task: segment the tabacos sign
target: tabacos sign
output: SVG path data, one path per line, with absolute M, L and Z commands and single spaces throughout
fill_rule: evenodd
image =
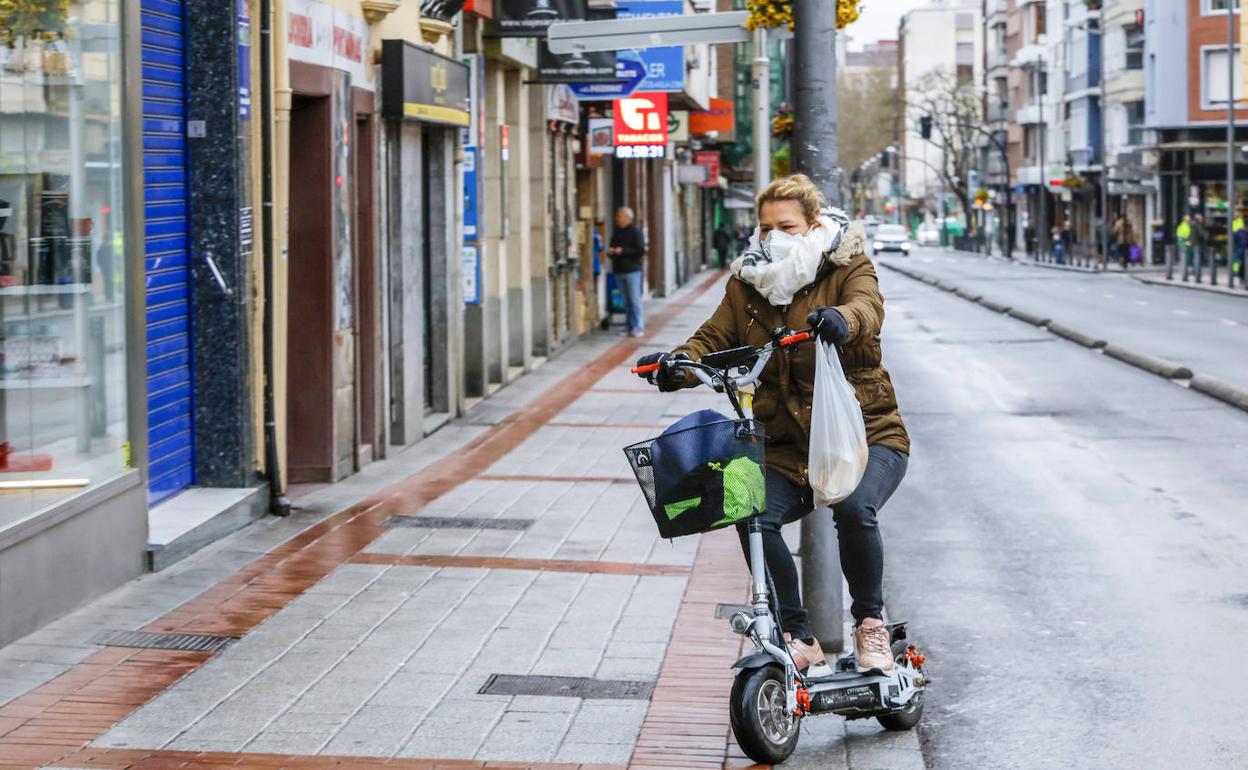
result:
M 613 100 L 613 131 L 617 157 L 628 158 L 664 157 L 668 140 L 668 94 L 663 92 L 636 93 L 630 97 Z

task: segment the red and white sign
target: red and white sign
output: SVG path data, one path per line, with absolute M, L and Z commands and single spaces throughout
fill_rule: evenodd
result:
M 373 89 L 371 68 L 366 65 L 370 42 L 370 32 L 367 22 L 362 18 L 314 0 L 288 0 L 288 54 L 290 59 L 349 72 L 352 86 Z
M 631 97 L 613 100 L 613 125 L 614 139 L 617 157 L 663 157 L 668 140 L 668 94 L 664 92 L 636 93 Z
M 719 182 L 721 163 L 721 154 L 719 150 L 713 151 L 706 150 L 695 152 L 693 158 L 694 165 L 703 165 L 708 167 L 708 172 L 706 181 L 700 183 L 699 187 L 717 187 Z

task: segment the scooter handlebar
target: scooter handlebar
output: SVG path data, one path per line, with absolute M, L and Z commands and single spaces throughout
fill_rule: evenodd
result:
M 661 367 L 659 363 L 645 365 L 631 368 L 629 373 L 638 374 L 645 374 L 656 371 Z

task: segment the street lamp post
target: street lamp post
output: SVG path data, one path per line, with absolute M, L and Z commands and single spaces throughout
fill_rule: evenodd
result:
M 837 125 L 836 4 L 825 0 L 793 0 L 794 36 L 795 119 L 793 149 L 795 168 L 804 173 L 830 198 L 835 199 L 839 191 Z M 806 517 L 801 527 L 802 583 L 811 632 L 829 649 L 840 649 L 844 641 L 844 611 L 842 595 L 842 576 L 837 534 L 830 510 L 822 509 Z
M 1233 51 L 1235 50 L 1234 33 L 1235 0 L 1227 0 L 1227 56 L 1228 64 L 1227 127 L 1227 263 L 1228 275 L 1227 284 L 1228 288 L 1234 288 L 1234 235 L 1233 226 L 1235 218 L 1235 207 L 1234 130 L 1235 96 L 1234 92 L 1235 74 Z M 1216 259 L 1212 259 L 1211 283 L 1216 286 Z
M 768 48 L 768 37 L 766 28 L 760 27 L 754 30 L 753 38 L 754 54 L 752 65 L 752 80 L 754 121 L 753 130 L 753 159 L 756 194 L 762 192 L 770 182 L 770 64 Z

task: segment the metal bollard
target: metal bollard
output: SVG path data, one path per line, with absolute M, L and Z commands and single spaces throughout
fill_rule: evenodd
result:
M 844 648 L 844 615 L 842 577 L 837 535 L 832 512 L 830 508 L 818 508 L 802 519 L 800 551 L 802 560 L 802 578 L 803 598 L 811 631 L 829 653 Z

